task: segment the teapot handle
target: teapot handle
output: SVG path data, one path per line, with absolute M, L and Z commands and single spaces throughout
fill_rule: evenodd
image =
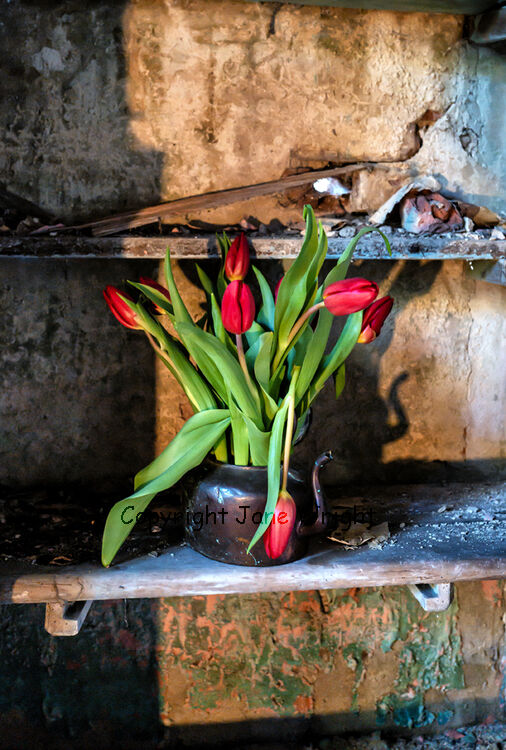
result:
M 327 528 L 329 520 L 325 499 L 320 482 L 320 470 L 334 458 L 331 451 L 326 451 L 317 458 L 313 466 L 311 483 L 314 497 L 316 515 L 311 522 L 300 520 L 297 525 L 296 532 L 298 536 L 307 536 L 319 534 Z

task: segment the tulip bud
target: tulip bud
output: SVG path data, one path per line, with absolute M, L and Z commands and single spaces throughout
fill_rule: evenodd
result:
M 249 255 L 249 250 L 247 240 L 245 234 L 241 232 L 240 236 L 235 238 L 230 247 L 227 254 L 224 268 L 225 274 L 230 281 L 242 281 L 246 277 L 249 267 L 250 260 Z
M 296 506 L 292 497 L 286 490 L 282 490 L 279 495 L 272 519 L 263 537 L 265 550 L 269 558 L 275 559 L 281 556 L 287 546 L 296 518 Z
M 255 314 L 255 305 L 252 293 L 248 285 L 244 281 L 235 280 L 228 285 L 223 296 L 221 307 L 222 321 L 225 329 L 231 333 L 238 334 L 245 333 L 251 326 L 253 322 Z
M 167 300 L 170 304 L 171 300 L 169 291 L 164 287 L 156 281 L 148 277 L 140 277 L 139 282 L 144 285 L 150 287 L 155 290 L 161 293 Z M 154 302 L 152 301 L 155 311 L 159 314 L 166 314 L 167 311 L 162 308 Z
M 140 319 L 137 314 L 128 305 L 125 300 L 133 301 L 131 297 L 125 293 L 121 293 L 113 285 L 108 285 L 103 292 L 104 297 L 110 309 L 113 314 L 121 324 L 130 329 L 141 330 Z
M 326 308 L 334 315 L 345 315 L 357 312 L 365 308 L 372 303 L 378 293 L 378 288 L 377 284 L 366 279 L 360 278 L 353 278 L 339 281 L 329 285 L 323 292 L 323 300 Z
M 390 312 L 392 308 L 394 300 L 391 296 L 386 296 L 372 303 L 364 312 L 362 326 L 360 335 L 358 339 L 358 343 L 369 343 L 375 339 L 379 334 L 383 324 Z

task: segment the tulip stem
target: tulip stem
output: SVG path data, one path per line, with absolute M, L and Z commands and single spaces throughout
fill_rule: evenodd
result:
M 145 331 L 147 337 L 150 344 L 154 350 L 163 360 L 169 364 L 172 370 L 172 364 L 170 359 L 166 353 L 162 350 L 160 346 L 156 344 L 152 335 L 147 331 Z
M 242 334 L 236 334 L 236 342 L 238 358 L 241 368 L 243 371 L 247 384 L 255 398 L 255 399 L 259 398 L 257 392 L 251 378 L 246 362 L 242 338 Z
M 290 332 L 286 341 L 286 345 L 283 352 L 278 351 L 273 363 L 273 371 L 275 372 L 281 361 L 284 354 L 292 341 L 308 318 L 318 310 L 326 305 L 323 301 L 316 304 L 309 308 L 295 323 Z
M 287 423 L 284 448 L 283 469 L 282 484 L 281 491 L 286 491 L 287 487 L 288 474 L 293 435 L 294 422 L 295 416 L 295 387 L 298 377 L 300 369 L 299 367 L 295 367 L 288 395 L 288 404 Z

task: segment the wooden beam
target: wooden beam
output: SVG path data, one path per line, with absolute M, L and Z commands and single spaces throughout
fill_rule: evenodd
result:
M 204 210 L 218 207 L 260 196 L 282 192 L 290 188 L 311 183 L 321 178 L 348 174 L 361 169 L 372 168 L 391 169 L 391 165 L 372 162 L 362 162 L 329 169 L 301 173 L 287 176 L 280 179 L 241 187 L 209 192 L 179 199 L 138 210 L 123 212 L 110 217 L 76 226 L 71 229 L 91 229 L 93 236 L 105 236 L 163 220 L 167 222 L 171 217 L 181 217 L 192 211 Z

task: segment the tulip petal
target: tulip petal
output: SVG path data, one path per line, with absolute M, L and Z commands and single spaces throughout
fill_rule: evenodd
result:
M 255 305 L 253 296 L 249 287 L 244 281 L 232 281 L 227 287 L 222 299 L 221 310 L 223 324 L 227 331 L 234 334 L 243 334 L 250 328 L 254 320 L 255 312 Z
M 130 329 L 139 330 L 142 328 L 136 311 L 130 307 L 129 302 L 135 304 L 130 296 L 121 292 L 113 286 L 109 284 L 103 292 L 103 295 L 112 313 L 121 324 Z
M 224 267 L 225 274 L 230 281 L 242 281 L 246 276 L 249 269 L 250 260 L 248 242 L 243 231 L 239 236 L 234 239 L 227 252 Z
M 290 494 L 286 491 L 282 491 L 279 496 L 270 524 L 264 536 L 264 547 L 269 558 L 276 559 L 282 555 L 288 543 L 296 518 L 296 506 L 294 501 Z
M 364 309 L 370 305 L 376 297 L 378 293 L 378 285 L 374 282 L 361 278 L 352 278 L 338 281 L 326 287 L 323 293 L 323 300 L 327 309 L 334 315 L 338 316 L 351 314 Z

